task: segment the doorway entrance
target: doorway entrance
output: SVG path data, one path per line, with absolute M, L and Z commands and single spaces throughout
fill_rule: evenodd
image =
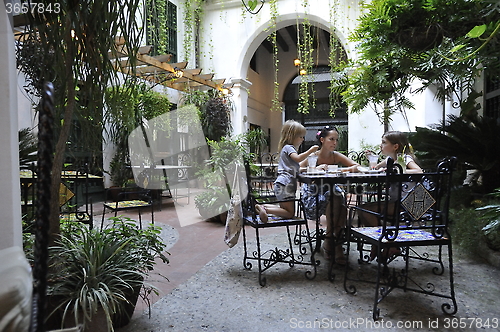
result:
M 301 122 L 306 128 L 306 135 L 304 143 L 302 144 L 301 149 L 306 150 L 312 145 L 317 144 L 316 137 L 316 133 L 326 125 L 335 126 L 339 132 L 340 138 L 337 149 L 341 151 L 347 150 L 347 140 L 348 126 L 347 105 L 335 108 L 331 115 L 330 111 L 331 107 L 329 95 L 330 91 L 330 85 L 331 71 L 329 66 L 320 66 L 315 68 L 308 78 L 298 75 L 292 79 L 286 88 L 283 99 L 285 112 L 285 121 L 291 119 Z M 315 99 L 314 107 L 310 108 L 308 113 L 301 113 L 297 111 L 299 103 L 299 85 L 302 79 L 308 79 L 314 93 L 311 97 Z

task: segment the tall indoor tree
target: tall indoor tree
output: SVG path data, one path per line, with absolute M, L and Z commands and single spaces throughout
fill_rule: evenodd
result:
M 416 149 L 420 151 L 429 164 L 445 154 L 459 157 L 460 165 L 465 169 L 475 169 L 482 175 L 484 191 L 489 193 L 500 185 L 498 167 L 500 163 L 498 156 L 498 122 L 494 119 L 479 115 L 481 106 L 476 99 L 482 95 L 474 90 L 477 80 L 484 73 L 493 78 L 500 78 L 500 3 L 495 0 L 374 0 L 364 5 L 365 12 L 358 20 L 359 24 L 350 38 L 357 46 L 359 57 L 357 61 L 347 64 L 337 87 L 352 111 L 360 112 L 370 105 L 381 108 L 377 114 L 386 125 L 394 112 L 405 112 L 413 107 L 406 96 L 409 92 L 416 93 L 434 85 L 437 90 L 437 98 L 443 102 L 448 97 L 453 97 L 460 109 L 460 117 L 450 117 L 432 128 L 417 128 L 417 134 L 412 140 Z M 417 79 L 423 84 L 417 91 L 410 91 L 411 83 Z
M 345 76 L 339 80 L 338 89 L 353 112 L 360 112 L 369 104 L 382 106 L 383 110 L 378 113 L 386 120 L 392 113 L 413 107 L 405 95 L 409 90 L 413 79 L 419 79 L 422 83 L 422 90 L 432 85 L 438 87 L 438 96 L 441 100 L 454 94 L 460 101 L 465 100 L 472 91 L 477 77 L 485 69 L 492 73 L 500 73 L 500 64 L 498 53 L 500 18 L 500 8 L 498 1 L 464 0 L 374 0 L 364 4 L 365 13 L 358 19 L 358 26 L 350 37 L 351 41 L 356 43 L 359 56 L 358 60 L 352 63 L 345 64 Z
M 17 61 L 19 70 L 25 74 L 28 83 L 27 90 L 35 99 L 40 96 L 43 83 L 50 80 L 54 84 L 55 132 L 55 151 L 52 170 L 50 218 L 50 238 L 52 242 L 59 233 L 59 188 L 67 144 L 75 117 L 82 121 L 96 122 L 102 120 L 103 104 L 103 97 L 106 87 L 124 79 L 126 85 L 129 76 L 119 76 L 114 59 L 120 57 L 128 62 L 134 68 L 136 52 L 142 39 L 143 23 L 138 19 L 143 0 L 95 1 L 60 0 L 56 3 L 46 0 L 39 0 L 37 7 L 46 9 L 30 11 L 26 14 L 27 22 L 23 36 L 18 41 Z

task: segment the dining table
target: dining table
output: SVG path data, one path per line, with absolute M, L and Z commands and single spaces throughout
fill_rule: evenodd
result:
M 382 192 L 382 187 L 386 182 L 387 177 L 385 170 L 372 170 L 367 167 L 359 166 L 357 172 L 351 172 L 344 168 L 340 168 L 334 171 L 323 171 L 318 170 L 311 172 L 304 171 L 299 174 L 299 181 L 304 183 L 315 184 L 320 188 L 326 185 L 330 187 L 330 192 L 336 192 L 331 189 L 338 185 L 346 195 L 346 204 L 359 204 L 363 203 L 363 195 L 368 194 L 375 195 Z M 328 278 L 333 281 L 334 277 L 332 272 L 334 263 L 332 258 L 328 273 Z M 331 245 L 330 252 L 334 252 L 334 246 L 338 244 L 337 241 L 330 241 Z M 333 195 L 329 195 L 329 202 L 333 207 L 334 202 Z M 316 234 L 320 235 L 319 223 L 317 221 L 316 226 Z M 316 239 L 316 250 L 319 250 L 320 239 Z M 354 200 L 348 199 L 348 195 L 356 197 Z M 333 213 L 334 209 L 332 207 L 332 212 L 331 220 L 333 220 Z
M 93 211 L 91 193 L 102 188 L 103 177 L 89 173 L 84 167 L 77 170 L 61 170 L 61 181 L 59 191 L 59 205 L 61 209 L 61 218 L 65 220 L 79 221 L 92 225 Z M 20 177 L 21 199 L 21 206 L 23 213 L 28 219 L 35 215 L 37 172 L 32 169 L 21 169 L 19 173 Z

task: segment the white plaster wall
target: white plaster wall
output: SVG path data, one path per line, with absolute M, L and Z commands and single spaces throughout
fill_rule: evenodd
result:
M 2 0 L 0 3 L 0 46 L 0 78 L 0 98 L 2 105 L 0 112 L 2 120 L 0 123 L 0 142 L 3 154 L 0 160 L 0 168 L 2 171 L 0 174 L 0 210 L 2 213 L 0 220 L 0 250 L 6 248 L 13 246 L 22 246 L 21 206 L 20 199 L 19 165 L 18 144 L 18 135 L 16 69 L 15 64 L 14 39 L 11 24 L 5 10 L 5 4 Z
M 404 132 L 416 131 L 416 127 L 428 127 L 441 122 L 443 117 L 443 108 L 442 103 L 435 99 L 435 89 L 430 88 L 419 94 L 408 94 L 407 96 L 413 103 L 416 108 L 406 110 L 405 117 L 400 113 L 393 114 L 389 125 L 389 130 L 396 130 Z M 349 148 L 353 150 L 360 150 L 362 143 L 373 145 L 380 144 L 383 133 L 383 125 L 376 115 L 373 107 L 368 107 L 365 111 L 359 114 L 351 114 L 349 117 Z M 449 100 L 445 104 L 447 114 L 460 112 L 456 109 L 451 108 Z M 412 91 L 420 86 L 420 82 L 415 82 L 412 86 Z
M 32 105 L 34 105 L 30 99 L 31 98 L 28 94 L 24 89 L 26 82 L 25 77 L 21 73 L 17 72 L 17 103 L 18 125 L 19 129 L 28 128 L 33 128 L 36 133 L 37 129 L 36 127 L 37 121 L 36 116 Z M 39 103 L 36 99 L 35 104 Z
M 257 48 L 269 33 L 271 15 L 268 1 L 257 16 L 243 12 L 240 0 L 214 0 L 206 7 L 203 32 L 205 41 L 201 46 L 202 53 L 211 55 L 202 58 L 202 67 L 211 69 L 220 78 L 246 78 L 252 83 L 248 101 L 248 113 L 241 112 L 237 114 L 247 114 L 247 122 L 261 125 L 263 129 L 271 128 L 271 141 L 272 151 L 277 145 L 282 119 L 282 113 L 270 111 L 273 94 L 273 81 L 248 69 L 250 60 Z M 304 20 L 306 14 L 312 24 L 335 32 L 350 58 L 356 58 L 355 46 L 346 39 L 357 24 L 356 20 L 360 13 L 359 1 L 310 0 L 308 8 L 304 9 L 300 0 L 278 0 L 278 16 L 277 29 Z M 416 126 L 428 126 L 442 120 L 442 105 L 434 99 L 434 90 L 428 90 L 423 93 L 409 96 L 416 108 L 407 111 L 406 118 L 399 114 L 393 115 L 390 125 L 390 130 L 414 131 Z M 363 113 L 349 115 L 349 134 L 348 143 L 350 149 L 358 150 L 362 144 L 378 145 L 383 132 L 383 125 L 372 108 L 367 108 Z M 290 63 L 294 55 L 280 52 L 280 66 L 278 71 L 280 86 L 280 98 L 282 98 L 283 90 L 295 73 L 293 68 L 285 68 L 285 63 Z M 271 63 L 261 69 L 274 71 Z M 446 108 L 447 112 L 457 112 L 451 109 L 448 102 Z M 332 5 L 335 13 L 331 21 L 330 16 Z M 245 130 L 249 127 L 238 125 L 234 127 Z M 242 106 L 236 101 L 236 108 Z M 243 119 L 234 119 L 235 122 Z
M 226 83 L 236 79 L 246 79 L 252 83 L 249 89 L 248 106 L 247 112 L 239 110 L 235 114 L 248 114 L 246 119 L 233 119 L 235 134 L 240 127 L 242 132 L 248 129 L 249 122 L 259 125 L 265 130 L 271 128 L 271 150 L 276 151 L 282 120 L 282 113 L 270 111 L 273 95 L 273 79 L 269 79 L 269 74 L 274 72 L 273 63 L 259 64 L 259 75 L 248 69 L 250 60 L 260 44 L 269 34 L 271 14 L 268 1 L 257 16 L 243 12 L 241 0 L 214 0 L 206 8 L 202 31 L 203 35 L 201 46 L 201 66 L 204 72 L 216 72 L 215 78 L 226 78 Z M 351 1 L 341 2 L 330 0 L 311 0 L 308 7 L 304 8 L 301 1 L 291 0 L 278 0 L 278 16 L 277 29 L 302 22 L 307 15 L 311 23 L 323 29 L 333 31 L 330 22 L 330 9 L 337 2 L 334 18 L 337 38 L 338 36 L 347 52 L 351 52 L 352 45 L 347 45 L 347 35 L 354 26 L 358 11 L 358 1 Z M 296 73 L 296 68 L 290 65 L 297 54 L 280 52 L 280 61 L 278 74 L 280 99 L 287 84 Z M 236 108 L 242 108 L 241 99 L 234 100 Z

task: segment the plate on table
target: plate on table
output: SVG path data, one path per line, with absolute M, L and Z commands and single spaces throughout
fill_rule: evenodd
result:
M 317 171 L 307 172 L 306 170 L 305 174 L 308 175 L 324 175 L 326 172 L 323 170 L 315 170 Z
M 380 169 L 373 169 L 375 170 L 370 169 L 367 167 L 362 166 L 358 166 L 358 170 L 363 173 L 370 174 L 376 174 L 382 172 L 384 171 Z

